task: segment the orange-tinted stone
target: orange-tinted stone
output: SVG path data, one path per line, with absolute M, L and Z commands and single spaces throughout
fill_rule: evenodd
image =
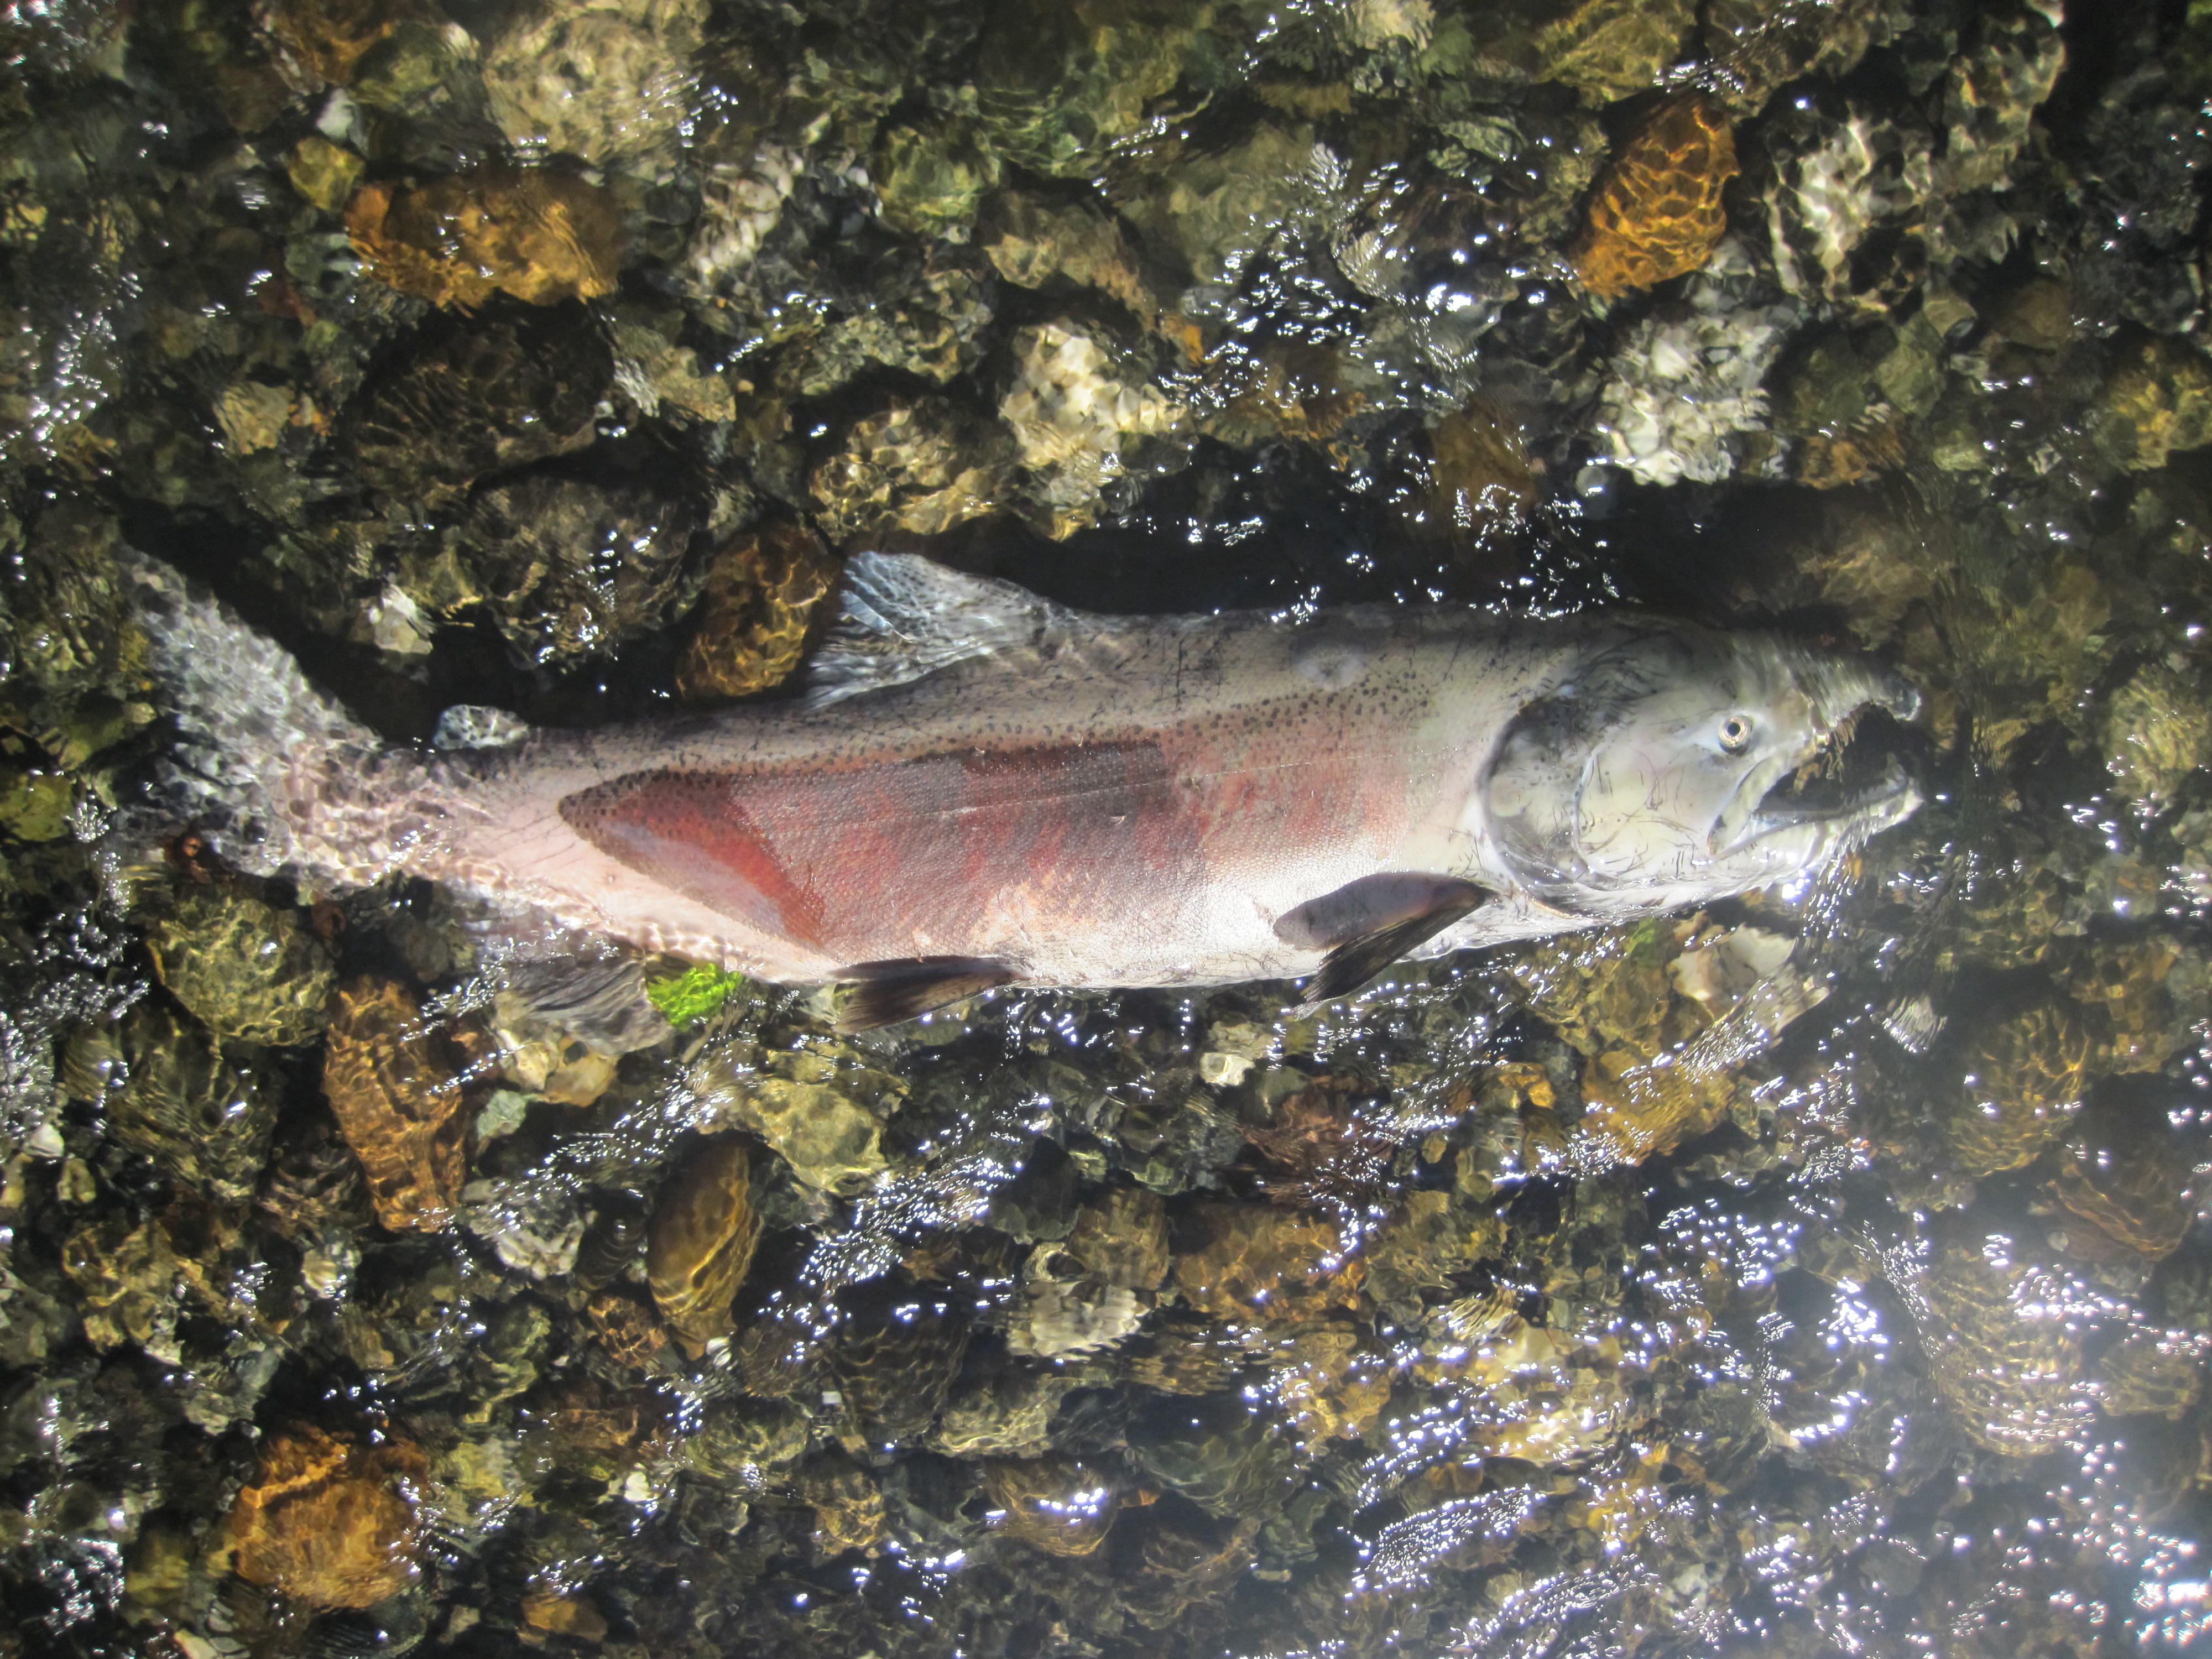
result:
M 465 1171 L 463 1096 L 450 1043 L 424 1023 L 419 1001 L 409 988 L 394 981 L 361 975 L 341 985 L 334 999 L 327 1042 L 323 1086 L 345 1139 L 361 1162 L 380 1223 L 394 1231 L 440 1231 L 449 1224 Z
M 1190 1306 L 1223 1319 L 1275 1321 L 1316 1318 L 1334 1308 L 1357 1307 L 1364 1262 L 1343 1260 L 1341 1242 L 1332 1223 L 1322 1218 L 1248 1206 L 1209 1203 L 1187 1218 L 1188 1234 L 1201 1242 L 1197 1249 L 1176 1258 L 1172 1283 Z
M 483 304 L 498 290 L 538 306 L 605 294 L 613 289 L 626 246 L 621 221 L 605 191 L 579 178 L 547 171 L 488 167 L 415 186 L 374 183 L 356 191 L 344 215 L 350 243 L 376 276 L 391 286 L 442 307 L 469 308 Z
M 415 0 L 280 0 L 267 9 L 267 27 L 285 48 L 314 75 L 337 85 L 350 84 L 359 59 L 410 17 L 424 15 L 429 9 Z
M 395 1439 L 372 1445 L 307 1426 L 272 1435 L 253 1477 L 239 1494 L 228 1521 L 239 1576 L 308 1607 L 366 1607 L 410 1586 L 419 1574 L 416 1559 L 419 1534 L 412 1488 L 427 1478 L 427 1462 L 417 1449 Z
M 1739 170 L 1732 127 L 1717 102 L 1695 91 L 1659 104 L 1623 143 L 1594 189 L 1586 230 L 1572 252 L 1577 271 L 1591 291 L 1606 299 L 1698 269 L 1707 261 L 1728 227 L 1721 192 Z

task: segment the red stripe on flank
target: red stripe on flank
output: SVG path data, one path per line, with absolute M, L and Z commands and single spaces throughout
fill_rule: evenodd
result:
M 577 833 L 612 857 L 714 908 L 848 962 L 912 955 L 990 955 L 1006 947 L 1007 917 L 1017 917 L 1026 937 L 1096 933 L 1102 927 L 1158 925 L 1200 886 L 1203 864 L 1194 800 L 1155 744 L 1142 742 L 950 753 L 838 769 L 745 774 L 666 770 L 631 775 L 568 797 L 559 810 Z

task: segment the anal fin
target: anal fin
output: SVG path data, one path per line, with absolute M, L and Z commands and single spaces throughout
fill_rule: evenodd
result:
M 1486 890 L 1472 882 L 1453 878 L 1418 878 L 1394 875 L 1370 879 L 1366 892 L 1357 896 L 1373 903 L 1366 927 L 1343 937 L 1340 927 L 1318 970 L 1305 988 L 1305 999 L 1295 1012 L 1304 1015 L 1328 1001 L 1359 990 L 1405 956 L 1473 912 L 1490 896 Z M 1353 896 L 1348 888 L 1300 908 L 1311 914 L 1304 921 L 1348 920 L 1360 906 L 1348 902 Z
M 981 992 L 1013 982 L 1018 976 L 1006 963 L 986 958 L 945 957 L 911 958 L 853 964 L 840 972 L 845 990 L 837 1009 L 836 1029 L 847 1035 L 872 1030 L 915 1018 Z

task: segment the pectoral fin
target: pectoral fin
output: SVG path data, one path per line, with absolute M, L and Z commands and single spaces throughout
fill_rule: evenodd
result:
M 913 1018 L 985 990 L 1012 982 L 1018 975 L 1005 963 L 988 959 L 944 956 L 854 964 L 842 971 L 841 981 L 847 981 L 836 1018 L 836 1029 L 846 1035 L 867 1030 Z
M 1322 966 L 1309 983 L 1300 1013 L 1361 988 L 1400 959 L 1474 910 L 1490 896 L 1481 886 L 1462 879 L 1391 872 L 1358 880 L 1292 910 L 1275 924 L 1278 934 L 1292 942 L 1328 947 Z

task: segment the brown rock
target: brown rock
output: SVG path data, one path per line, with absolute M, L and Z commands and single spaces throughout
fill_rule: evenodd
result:
M 781 1316 L 769 1316 L 748 1324 L 732 1344 L 733 1367 L 746 1393 L 763 1399 L 787 1399 L 818 1386 L 822 1341 L 787 1310 Z
M 2105 1352 L 2095 1368 L 2101 1403 L 2109 1416 L 2156 1414 L 2178 1421 L 2196 1404 L 2203 1391 L 2203 1374 L 2186 1342 L 2172 1343 L 2158 1332 L 2142 1331 L 2131 1334 Z
M 301 66 L 325 80 L 341 86 L 351 83 L 358 60 L 409 18 L 423 15 L 428 9 L 412 0 L 276 0 L 266 9 L 265 27 Z
M 2091 431 L 2101 453 L 2124 470 L 2139 471 L 2161 467 L 2172 451 L 2195 449 L 2212 441 L 2212 368 L 2202 349 L 2185 340 L 2156 337 L 2141 341 L 2121 358 L 2118 368 L 2102 390 Z
M 1400 516 L 1412 533 L 1475 550 L 1497 534 L 1518 527 L 1540 495 L 1534 469 L 1516 423 L 1497 409 L 1477 398 L 1461 411 L 1443 417 L 1430 433 L 1431 458 L 1425 487 L 1401 505 Z
M 1903 423 L 1893 411 L 1880 408 L 1837 430 L 1819 430 L 1802 436 L 1792 465 L 1792 476 L 1799 482 L 1821 490 L 1845 486 L 1898 469 L 1905 461 Z
M 839 449 L 819 460 L 810 475 L 810 489 L 820 522 L 831 539 L 844 545 L 865 539 L 935 537 L 970 519 L 995 512 L 1011 494 L 1014 454 L 1011 434 L 1000 422 L 985 421 L 946 398 L 924 397 L 863 416 L 849 428 Z
M 1946 1136 L 1963 1176 L 1974 1179 L 2027 1164 L 2065 1132 L 2087 1088 L 2088 1034 L 2075 1008 L 2053 999 L 2031 1006 L 1978 1033 L 1966 1051 L 1967 1071 L 1962 1094 L 1946 1121 Z
M 625 1290 L 610 1287 L 593 1296 L 586 1306 L 586 1316 L 604 1348 L 617 1363 L 639 1370 L 654 1370 L 669 1344 L 668 1334 L 642 1298 Z
M 816 536 L 796 524 L 782 523 L 736 538 L 719 550 L 711 567 L 692 635 L 675 671 L 678 693 L 686 702 L 701 702 L 750 695 L 778 685 L 798 666 L 812 620 L 836 583 L 839 568 Z
M 121 1211 L 107 1211 L 79 1224 L 67 1235 L 63 1246 L 63 1267 L 76 1293 L 87 1340 L 102 1352 L 129 1342 L 144 1343 L 173 1314 L 177 1263 L 165 1237 L 151 1219 L 137 1221 Z
M 542 1641 L 548 1636 L 567 1637 L 593 1644 L 606 1637 L 608 1628 L 605 1620 L 590 1602 L 575 1595 L 540 1589 L 526 1593 L 521 1601 L 524 1629 L 520 1632 L 526 1641 Z
M 1175 1258 L 1174 1285 L 1190 1306 L 1223 1319 L 1243 1321 L 1257 1316 L 1266 1322 L 1316 1317 L 1333 1308 L 1357 1306 L 1362 1263 L 1344 1259 L 1337 1231 L 1327 1219 L 1266 1207 L 1216 1203 L 1204 1206 L 1188 1218 L 1191 1233 L 1205 1240 L 1198 1249 Z
M 550 172 L 489 167 L 410 187 L 376 182 L 357 191 L 345 214 L 350 242 L 375 275 L 392 287 L 442 307 L 474 308 L 501 290 L 536 306 L 611 292 L 626 250 L 622 222 L 605 192 L 580 179 Z
M 1228 1529 L 1225 1539 L 1218 1528 L 1189 1529 L 1170 1520 L 1154 1523 L 1143 1540 L 1138 1571 L 1123 1578 L 1120 1602 L 1139 1625 L 1158 1631 L 1172 1625 L 1194 1606 L 1206 1601 L 1249 1569 L 1255 1553 L 1252 1541 L 1262 1523 L 1258 1516 L 1249 1516 Z
M 851 1424 L 865 1441 L 881 1446 L 917 1442 L 932 1429 L 961 1370 L 971 1330 L 967 1316 L 957 1298 L 902 1304 L 880 1292 L 864 1308 L 854 1309 L 831 1350 L 830 1359 Z
M 581 1480 L 611 1485 L 646 1457 L 668 1419 L 666 1399 L 647 1389 L 615 1389 L 591 1378 L 577 1378 L 532 1392 L 518 1419 L 524 1450 L 543 1457 L 554 1469 Z
M 335 1000 L 328 1035 L 323 1085 L 344 1138 L 361 1161 L 380 1223 L 393 1231 L 439 1231 L 449 1225 L 465 1174 L 463 1096 L 451 1045 L 441 1034 L 425 1026 L 419 1002 L 410 989 L 393 981 L 361 975 L 341 985 Z
M 1587 228 L 1571 255 L 1577 272 L 1591 291 L 1606 299 L 1698 269 L 1704 264 L 1728 228 L 1722 189 L 1739 172 L 1733 130 L 1720 106 L 1701 92 L 1674 96 L 1656 106 L 1623 143 L 1593 191 Z
M 1394 1378 L 1388 1358 L 1364 1352 L 1357 1329 L 1343 1325 L 1324 1323 L 1278 1345 L 1272 1355 L 1270 1391 L 1290 1416 L 1303 1443 L 1316 1444 L 1331 1437 L 1356 1437 L 1364 1432 L 1389 1403 Z
M 1090 1555 L 1103 1543 L 1117 1510 L 1116 1493 L 1110 1480 L 1098 1470 L 1073 1458 L 1048 1458 L 993 1461 L 985 1464 L 984 1483 L 997 1515 L 994 1523 L 1008 1534 L 1046 1553 L 1063 1557 Z
M 1080 1211 L 1063 1249 L 1105 1283 L 1136 1291 L 1155 1291 L 1164 1280 L 1170 1263 L 1164 1200 L 1146 1188 L 1133 1186 L 1108 1190 Z
M 2148 1146 L 2104 1152 L 2074 1149 L 2049 1187 L 2059 1205 L 2113 1243 L 2152 1260 L 2161 1260 L 2177 1249 L 2194 1218 L 2193 1168 L 2188 1158 L 2160 1154 L 2162 1150 Z
M 390 1438 L 374 1445 L 302 1426 L 271 1437 L 253 1479 L 240 1492 L 228 1522 L 239 1576 L 306 1605 L 319 1607 L 364 1607 L 407 1588 L 417 1577 L 418 1523 L 410 1488 L 428 1477 L 427 1460 L 412 1444 Z
M 1225 1389 L 1245 1356 L 1216 1327 L 1169 1325 L 1153 1335 L 1146 1351 L 1136 1353 L 1126 1363 L 1127 1379 L 1138 1387 L 1172 1395 L 1202 1395 Z
M 818 1558 L 825 1559 L 849 1550 L 873 1551 L 885 1534 L 884 1498 L 875 1476 L 842 1454 L 832 1453 L 811 1460 L 800 1468 L 793 1483 L 796 1494 L 813 1509 L 816 1519 L 814 1541 Z
M 1960 1238 L 1938 1245 L 1917 1287 L 1924 1314 L 1916 1308 L 1920 1339 L 1936 1389 L 1964 1434 L 1986 1449 L 2008 1456 L 2030 1456 L 2049 1451 L 2081 1426 L 2084 1402 L 2079 1394 L 2083 1341 L 2075 1321 L 2042 1303 L 2027 1284 L 2039 1270 L 2007 1259 L 1992 1240 Z
M 1306 1206 L 1324 1196 L 1340 1199 L 1372 1191 L 1386 1180 L 1397 1142 L 1386 1128 L 1361 1115 L 1352 1088 L 1346 1079 L 1325 1077 L 1280 1101 L 1273 1122 L 1247 1127 L 1246 1139 L 1272 1167 L 1263 1186 L 1272 1201 L 1295 1206 Z
M 1331 346 L 1304 342 L 1273 342 L 1249 352 L 1219 352 L 1202 365 L 1210 393 L 1202 419 L 1206 434 L 1234 445 L 1252 446 L 1279 437 L 1326 446 L 1372 400 L 1352 382 L 1340 353 Z
M 731 1334 L 730 1306 L 750 1265 L 760 1227 L 749 1203 L 750 1162 L 743 1142 L 725 1137 L 702 1143 L 683 1159 L 657 1197 L 648 1237 L 647 1270 L 652 1293 L 672 1334 L 691 1357 L 697 1358 L 709 1340 Z
M 1990 319 L 1992 329 L 2007 341 L 2035 349 L 2058 350 L 2070 343 L 2076 334 L 2072 290 L 2065 281 L 2046 276 L 2033 276 L 2002 293 L 1990 307 Z

